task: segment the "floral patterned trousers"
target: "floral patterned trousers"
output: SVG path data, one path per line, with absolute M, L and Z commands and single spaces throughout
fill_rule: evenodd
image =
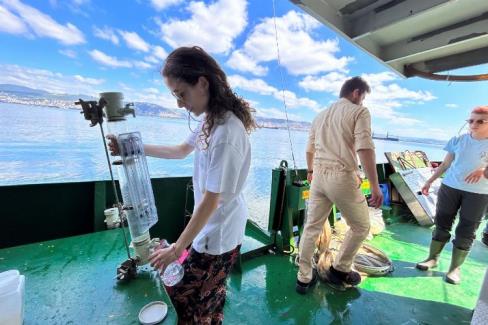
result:
M 198 252 L 192 249 L 183 264 L 184 268 L 184 277 L 179 283 L 172 287 L 166 287 L 168 293 L 177 312 L 180 324 L 222 324 L 223 320 L 223 312 L 226 296 L 226 279 L 239 255 L 240 249 L 240 244 L 235 249 L 220 255 L 212 255 Z

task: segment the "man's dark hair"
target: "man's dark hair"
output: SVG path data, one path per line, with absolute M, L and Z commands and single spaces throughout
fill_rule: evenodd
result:
M 358 89 L 361 94 L 366 93 L 364 92 L 370 93 L 371 90 L 369 86 L 365 80 L 358 76 L 347 80 L 343 85 L 341 88 L 340 92 L 340 96 L 341 98 L 349 96 L 355 89 Z

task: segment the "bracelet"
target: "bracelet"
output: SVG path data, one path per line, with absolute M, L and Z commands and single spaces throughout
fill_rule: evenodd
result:
M 313 170 L 309 170 L 308 169 L 307 174 L 313 174 Z

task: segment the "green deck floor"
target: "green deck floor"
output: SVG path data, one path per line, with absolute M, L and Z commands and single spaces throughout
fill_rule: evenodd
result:
M 469 324 L 484 273 L 488 264 L 488 248 L 476 240 L 472 253 L 462 268 L 463 282 L 458 286 L 449 285 L 442 280 L 443 273 L 448 268 L 450 259 L 450 244 L 443 254 L 439 269 L 431 272 L 421 272 L 414 268 L 415 263 L 426 256 L 430 239 L 430 230 L 411 224 L 394 224 L 370 242 L 385 251 L 393 260 L 396 269 L 390 276 L 366 279 L 357 290 L 338 292 L 321 283 L 306 296 L 298 295 L 294 290 L 297 271 L 289 256 L 271 254 L 247 260 L 243 264 L 243 273 L 233 272 L 229 282 L 225 318 L 225 324 Z M 126 257 L 119 229 L 0 250 L 0 272 L 17 267 L 26 277 L 25 324 L 138 324 L 137 315 L 141 307 L 150 301 L 161 300 L 168 302 L 168 298 L 158 279 L 154 278 L 149 270 L 142 270 L 138 279 L 126 285 L 117 285 L 114 279 L 115 266 Z M 245 251 L 259 247 L 259 241 L 249 238 L 242 244 Z M 171 309 L 164 324 L 175 324 L 175 311 Z M 247 235 L 252 236 L 254 232 L 248 230 Z
M 471 255 L 462 268 L 463 281 L 460 286 L 449 285 L 442 280 L 442 276 L 449 266 L 451 249 L 450 243 L 442 255 L 439 268 L 430 272 L 422 272 L 415 269 L 415 262 L 426 258 L 432 230 L 412 224 L 395 224 L 373 239 L 370 243 L 386 252 L 393 261 L 396 270 L 386 277 L 366 278 L 357 290 L 352 289 L 344 292 L 338 292 L 321 283 L 311 292 L 305 296 L 298 295 L 294 289 L 297 269 L 288 256 L 270 255 L 256 258 L 244 263 L 243 274 L 233 273 L 229 283 L 228 300 L 225 311 L 226 324 L 465 324 L 469 324 L 488 262 L 488 248 L 476 240 Z
M 155 278 L 152 271 L 145 267 L 140 269 L 138 278 L 127 284 L 117 284 L 115 279 L 117 265 L 128 258 L 127 257 L 120 229 L 84 235 L 9 248 L 0 250 L 0 272 L 10 269 L 17 269 L 26 276 L 25 293 L 25 307 L 24 324 L 138 324 L 138 313 L 143 306 L 152 301 L 165 301 L 171 307 L 163 324 L 176 324 L 177 318 L 174 310 L 159 279 Z

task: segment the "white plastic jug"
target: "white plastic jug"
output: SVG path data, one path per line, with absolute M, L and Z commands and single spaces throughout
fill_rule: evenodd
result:
M 18 277 L 20 274 L 18 270 L 8 270 L 10 271 L 1 272 L 0 275 L 0 281 L 4 280 L 8 278 L 14 277 Z
M 13 325 L 20 325 L 23 323 L 24 303 L 25 281 L 25 277 L 16 270 L 13 270 L 0 273 L 0 325 L 6 324 Z

